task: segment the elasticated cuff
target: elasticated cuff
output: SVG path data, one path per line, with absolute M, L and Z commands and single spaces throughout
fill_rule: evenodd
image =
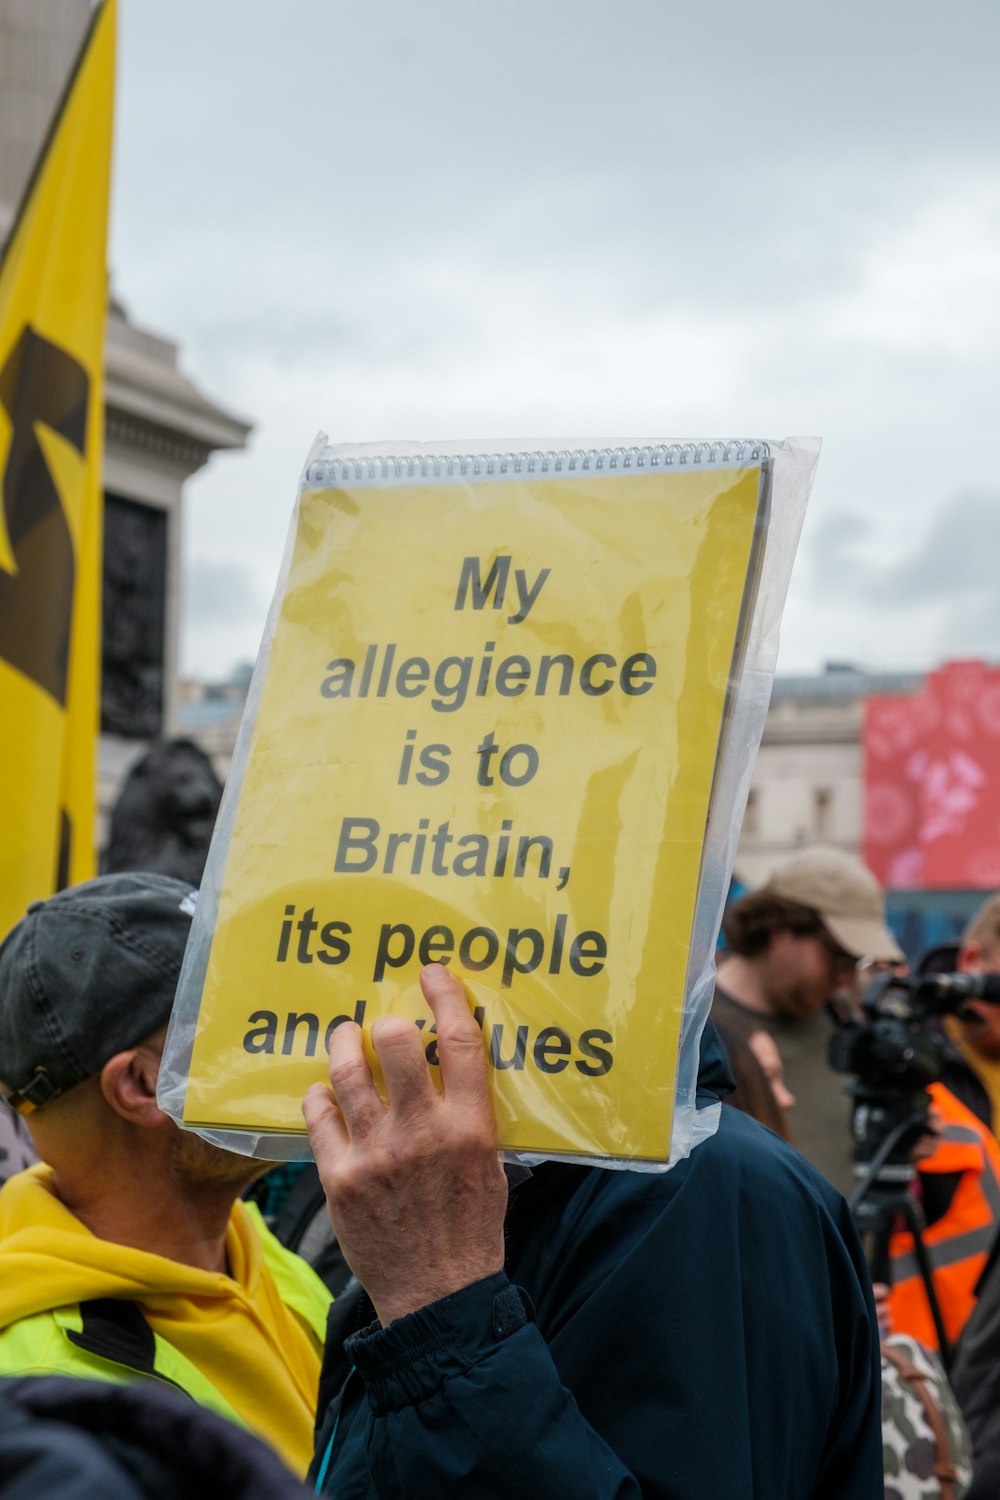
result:
M 347 1340 L 343 1347 L 366 1383 L 370 1406 L 378 1414 L 418 1403 L 436 1391 L 446 1379 L 463 1374 L 495 1350 L 498 1345 L 534 1319 L 534 1310 L 526 1293 L 510 1283 L 505 1273 L 501 1271 L 397 1320 L 384 1329 L 376 1322 Z

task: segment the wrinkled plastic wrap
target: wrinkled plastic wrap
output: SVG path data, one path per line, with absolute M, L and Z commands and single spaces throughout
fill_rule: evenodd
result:
M 308 459 L 200 895 L 161 1067 L 159 1103 L 177 1122 L 230 1149 L 279 1160 L 309 1157 L 299 1103 L 310 1083 L 325 1078 L 328 1037 L 342 1019 L 358 1020 L 377 1079 L 370 1025 L 383 1012 L 408 1014 L 423 1028 L 429 1065 L 436 1070 L 435 1037 L 417 980 L 425 961 L 447 962 L 463 981 L 482 1033 L 500 1141 L 509 1160 L 553 1159 L 662 1171 L 717 1128 L 719 1107 L 695 1107 L 699 1043 L 712 999 L 715 944 L 773 677 L 781 612 L 818 453 L 816 441 L 581 446 L 331 447 L 320 437 Z

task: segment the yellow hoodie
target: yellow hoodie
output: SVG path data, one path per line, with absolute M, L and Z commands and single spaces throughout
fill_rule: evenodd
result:
M 115 1341 L 96 1354 L 85 1323 L 86 1305 L 99 1298 L 135 1304 L 152 1331 L 151 1374 L 179 1385 L 202 1403 L 238 1421 L 272 1445 L 297 1473 L 304 1473 L 310 1458 L 323 1336 L 330 1295 L 305 1262 L 280 1246 L 252 1208 L 236 1202 L 225 1238 L 230 1274 L 209 1272 L 95 1237 L 54 1195 L 50 1168 L 40 1165 L 11 1177 L 0 1191 L 0 1374 L 64 1373 L 122 1382 L 134 1379 L 141 1365 L 127 1357 L 117 1358 Z

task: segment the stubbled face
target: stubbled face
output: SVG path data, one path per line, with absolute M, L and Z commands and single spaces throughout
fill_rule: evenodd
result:
M 976 1012 L 977 1020 L 963 1024 L 964 1040 L 988 1061 L 1000 1061 L 1000 1005 L 975 1000 L 968 1002 L 968 1009 Z M 959 956 L 958 969 L 966 973 L 1000 973 L 1000 944 L 987 945 L 971 942 L 963 947 Z
M 837 991 L 853 979 L 855 960 L 825 935 L 799 935 L 785 931 L 776 933 L 761 965 L 762 981 L 773 1014 L 788 1019 L 803 1019 L 820 1012 Z
M 206 1141 L 191 1131 L 175 1126 L 172 1137 L 171 1168 L 178 1184 L 188 1193 L 196 1194 L 200 1191 L 232 1186 L 239 1191 L 270 1169 L 272 1163 L 258 1161 L 242 1154 L 230 1151 Z M 161 1061 L 168 1030 L 166 1024 L 146 1039 L 144 1044 Z
M 192 1132 L 177 1128 L 171 1164 L 177 1182 L 185 1191 L 194 1194 L 204 1190 L 225 1187 L 243 1188 L 265 1173 L 272 1165 L 223 1148 L 206 1141 Z

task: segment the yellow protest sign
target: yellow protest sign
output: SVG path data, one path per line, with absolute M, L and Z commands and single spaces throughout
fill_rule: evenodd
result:
M 4 835 L 0 857 L 0 937 L 22 916 L 29 902 L 94 875 L 95 768 L 100 653 L 101 471 L 103 429 L 103 353 L 107 290 L 106 249 L 109 193 L 115 44 L 115 0 L 107 0 L 97 10 L 0 262 L 0 708 L 5 731 L 0 745 L 0 785 L 3 789 Z
M 309 1084 L 325 1076 L 327 1038 L 341 1017 L 369 1026 L 383 1012 L 408 1013 L 426 1028 L 428 1061 L 436 1061 L 432 1027 L 417 985 L 424 962 L 448 963 L 463 979 L 484 1037 L 502 1146 L 515 1151 L 654 1162 L 668 1157 L 678 1033 L 713 782 L 752 592 L 767 482 L 760 453 L 754 461 L 621 472 L 530 473 L 401 482 L 343 482 L 303 486 L 285 583 L 239 785 L 232 790 L 210 940 L 182 984 L 199 992 L 182 1121 L 192 1127 L 290 1136 L 304 1132 L 298 1105 Z

